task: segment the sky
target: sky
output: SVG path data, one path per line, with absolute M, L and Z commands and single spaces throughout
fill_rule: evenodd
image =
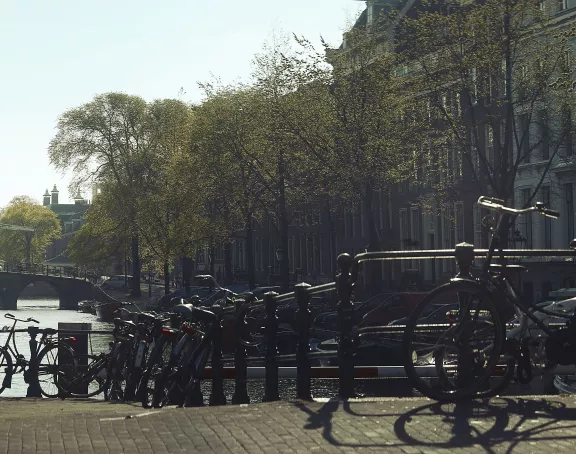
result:
M 202 100 L 197 82 L 213 80 L 214 75 L 226 83 L 247 79 L 251 72 L 251 60 L 275 34 L 297 33 L 319 44 L 320 35 L 336 47 L 340 44 L 342 33 L 364 6 L 364 2 L 355 0 L 250 0 L 242 2 L 231 0 L 113 0 L 0 0 L 0 207 L 6 206 L 14 196 L 27 195 L 41 202 L 44 191 L 56 184 L 60 192 L 60 203 L 71 201 L 67 187 L 71 175 L 62 175 L 49 165 L 47 149 L 51 138 L 56 134 L 56 120 L 66 110 L 90 101 L 96 94 L 118 91 L 141 96 L 145 99 L 176 98 L 196 102 Z

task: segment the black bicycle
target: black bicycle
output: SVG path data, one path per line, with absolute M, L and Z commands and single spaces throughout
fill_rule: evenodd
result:
M 35 354 L 36 358 L 36 365 L 41 394 L 47 397 L 55 397 L 59 395 L 59 389 L 57 385 L 59 380 L 59 357 L 64 361 L 70 361 L 74 354 L 72 347 L 63 342 L 53 338 L 57 330 L 48 328 L 44 329 L 39 329 L 35 327 L 28 327 L 29 332 L 35 330 L 41 337 L 37 344 Z M 34 372 L 31 368 L 31 362 L 20 353 L 15 342 L 15 330 L 18 322 L 40 324 L 34 318 L 20 319 L 9 313 L 4 317 L 12 321 L 12 327 L 7 327 L 8 337 L 4 345 L 0 347 L 0 394 L 7 388 L 11 388 L 13 375 L 24 372 L 25 383 L 30 381 L 30 373 Z M 75 341 L 72 337 L 66 340 Z
M 556 364 L 576 364 L 576 318 L 571 314 L 557 312 L 523 301 L 514 287 L 509 274 L 523 269 L 520 265 L 510 265 L 503 260 L 498 264 L 492 263 L 501 245 L 500 236 L 511 225 L 510 217 L 534 212 L 552 218 L 559 218 L 559 213 L 546 207 L 541 203 L 522 209 L 516 209 L 504 206 L 504 200 L 488 197 L 479 197 L 478 204 L 500 214 L 498 222 L 494 222 L 491 217 L 485 218 L 485 225 L 493 231 L 487 254 L 478 277 L 466 272 L 432 291 L 413 311 L 406 325 L 403 338 L 405 372 L 415 388 L 427 397 L 440 401 L 492 396 L 505 388 L 514 377 L 527 384 L 532 378 L 531 348 L 536 344 L 538 355 L 537 362 L 549 367 Z M 568 323 L 559 329 L 553 329 L 543 322 L 545 317 L 555 317 L 565 319 Z M 432 310 L 445 310 L 444 315 L 431 322 L 425 315 Z M 535 326 L 545 334 L 537 339 L 530 337 L 530 332 Z M 517 318 L 507 331 L 507 323 L 515 314 Z M 576 245 L 574 240 L 571 247 Z

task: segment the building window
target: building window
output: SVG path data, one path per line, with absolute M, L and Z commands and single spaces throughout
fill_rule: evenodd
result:
M 530 126 L 529 117 L 527 114 L 519 115 L 520 143 L 520 151 L 521 155 L 519 160 L 524 163 L 530 163 Z
M 574 239 L 574 213 L 573 190 L 573 183 L 568 183 L 564 185 L 565 200 L 566 206 L 566 228 L 568 243 Z
M 494 172 L 494 140 L 493 129 L 491 125 L 487 124 L 485 127 L 485 153 L 486 165 L 489 172 Z
M 526 239 L 526 244 L 527 248 L 533 248 L 533 240 L 532 236 L 533 228 L 532 222 L 533 218 L 532 213 L 527 213 L 523 215 L 524 221 L 524 235 Z M 521 202 L 523 207 L 526 207 L 530 205 L 531 189 L 530 188 L 526 188 L 521 190 Z
M 539 132 L 540 148 L 541 152 L 542 160 L 549 160 L 549 134 L 548 123 L 547 112 L 543 110 L 538 113 L 539 123 Z
M 295 237 L 290 237 L 289 240 L 288 249 L 289 269 L 291 273 L 294 273 L 295 269 L 295 254 L 296 242 Z
M 464 242 L 464 218 L 463 203 L 458 201 L 455 205 L 455 242 L 460 243 Z
M 399 217 L 400 245 L 400 249 L 403 250 L 407 249 L 406 244 L 405 246 L 405 241 L 409 239 L 409 233 L 408 216 L 407 209 L 404 208 L 399 210 Z M 406 268 L 406 260 L 401 260 L 401 268 L 403 272 Z
M 543 236 L 543 240 L 544 248 L 550 249 L 552 246 L 552 242 L 551 229 L 552 227 L 551 222 L 551 218 L 547 216 L 542 217 L 544 223 Z M 550 187 L 546 186 L 542 186 L 541 189 L 542 202 L 544 203 L 546 207 L 551 208 Z
M 559 11 L 563 11 L 568 9 L 568 0 L 558 0 L 558 5 Z
M 473 215 L 474 231 L 474 244 L 475 248 L 482 248 L 483 239 L 482 224 L 481 225 L 482 217 L 482 210 L 480 205 L 476 204 L 475 203 Z

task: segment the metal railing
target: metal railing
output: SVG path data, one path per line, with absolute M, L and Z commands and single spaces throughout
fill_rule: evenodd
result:
M 95 282 L 99 276 L 85 269 L 78 267 L 33 264 L 29 265 L 23 264 L 18 264 L 16 265 L 5 265 L 1 271 L 10 273 L 23 274 L 40 275 L 57 277 L 72 278 Z

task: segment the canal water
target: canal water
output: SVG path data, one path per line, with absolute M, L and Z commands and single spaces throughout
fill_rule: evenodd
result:
M 11 313 L 20 319 L 33 318 L 39 321 L 39 325 L 23 323 L 18 323 L 16 328 L 25 328 L 29 325 L 45 328 L 58 328 L 58 322 L 69 322 L 91 323 L 93 330 L 112 330 L 112 324 L 99 321 L 95 315 L 67 310 L 58 310 L 59 303 L 57 299 L 36 299 L 18 299 L 18 311 L 10 311 L 0 310 L 0 328 L 4 326 L 11 326 L 11 321 L 3 317 L 7 313 Z M 356 391 L 362 396 L 401 395 L 412 395 L 411 391 L 406 385 L 405 380 L 373 380 L 356 380 Z M 338 380 L 312 380 L 313 397 L 333 397 L 338 395 Z M 12 388 L 4 390 L 1 397 L 22 397 L 26 395 L 27 385 L 23 380 L 22 373 L 13 378 Z M 252 403 L 262 401 L 264 391 L 264 380 L 249 380 L 248 385 L 248 392 Z M 286 400 L 295 398 L 296 392 L 296 380 L 279 380 L 279 387 L 280 398 Z M 89 347 L 92 353 L 107 351 L 111 337 L 104 335 L 92 335 Z M 30 355 L 29 344 L 29 337 L 27 333 L 16 333 L 16 346 L 19 352 L 28 359 Z M 225 380 L 224 390 L 228 402 L 231 402 L 234 391 L 234 380 Z M 208 380 L 203 382 L 202 387 L 204 398 L 208 402 L 212 385 Z M 4 345 L 8 335 L 0 331 L 0 345 Z

